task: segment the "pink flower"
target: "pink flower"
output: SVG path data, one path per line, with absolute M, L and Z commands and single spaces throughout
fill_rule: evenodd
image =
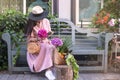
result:
M 109 26 L 115 26 L 115 19 L 111 19 L 108 23 Z
M 38 31 L 38 36 L 41 38 L 47 38 L 48 36 L 47 31 L 44 29 L 42 29 Z

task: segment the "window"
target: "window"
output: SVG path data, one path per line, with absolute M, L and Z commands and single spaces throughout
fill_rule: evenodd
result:
M 23 11 L 23 7 L 22 9 L 23 4 L 23 0 L 0 0 L 0 13 L 2 13 L 7 10 L 14 9 L 19 11 Z
M 15 9 L 15 10 L 23 12 L 25 15 L 27 13 L 29 8 L 31 8 L 36 5 L 40 5 L 41 6 L 45 9 L 48 9 L 48 3 L 46 3 L 50 0 L 0 0 L 0 5 L 1 9 L 0 7 L 0 13 L 2 13 L 8 9 L 10 10 L 11 9 Z M 52 0 L 51 0 L 52 2 L 54 1 Z
M 76 9 L 75 11 L 76 11 L 75 17 L 76 15 L 75 19 L 76 18 L 75 22 L 76 21 L 75 23 L 79 25 L 80 23 L 80 25 L 83 24 L 90 24 L 91 17 L 96 14 L 97 11 L 101 9 L 99 8 L 102 8 L 103 4 L 103 0 L 76 0 L 75 4 L 77 5 L 75 5 Z

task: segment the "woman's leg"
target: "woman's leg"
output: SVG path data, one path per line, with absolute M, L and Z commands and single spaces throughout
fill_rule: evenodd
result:
M 53 68 L 50 68 L 46 70 L 45 75 L 49 80 L 55 80 L 56 79 L 55 76 L 55 72 L 54 74 L 55 70 L 54 72 Z
M 51 50 L 52 54 L 51 52 L 51 57 L 53 65 L 53 66 L 49 68 L 46 70 L 45 75 L 49 80 L 55 80 L 56 79 L 55 75 L 54 62 L 54 53 L 55 49 L 54 46 L 52 52 Z

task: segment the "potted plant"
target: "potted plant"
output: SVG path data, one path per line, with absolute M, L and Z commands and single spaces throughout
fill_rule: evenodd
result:
M 56 57 L 58 58 L 55 58 L 55 64 L 60 64 L 58 65 L 63 64 L 67 63 L 65 61 L 65 56 L 69 53 L 69 49 L 67 48 L 69 48 L 71 44 L 70 39 L 66 38 L 62 38 L 62 39 L 58 37 L 54 37 L 56 38 L 51 39 L 51 43 L 56 47 L 55 56 Z M 56 59 L 57 59 L 57 60 L 56 61 Z
M 73 72 L 73 79 L 76 80 L 78 79 L 79 75 L 79 65 L 78 65 L 76 60 L 72 54 L 71 55 L 72 50 L 69 50 L 71 46 L 71 42 L 69 38 L 69 37 L 62 38 L 62 39 L 58 37 L 56 37 L 52 39 L 51 42 L 56 48 L 56 51 L 54 55 L 55 59 L 55 61 L 58 61 L 54 63 L 57 63 L 55 64 L 62 65 L 60 64 L 64 65 L 62 64 L 71 65 L 72 66 Z

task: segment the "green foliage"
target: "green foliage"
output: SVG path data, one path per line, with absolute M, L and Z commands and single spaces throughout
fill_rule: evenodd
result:
M 25 24 L 26 24 L 26 17 L 27 16 L 23 15 L 24 14 L 20 12 L 15 10 L 7 10 L 7 11 L 1 14 L 0 15 L 0 28 L 1 26 L 4 32 L 14 33 L 18 32 L 17 33 L 22 31 L 23 32 Z
M 13 10 L 5 10 L 7 11 L 1 14 L 0 15 L 0 32 L 1 30 L 0 35 L 0 50 L 1 48 L 0 57 L 0 65 L 1 63 L 0 69 L 6 69 L 7 67 L 7 46 L 5 46 L 6 44 L 2 41 L 1 36 L 4 32 L 6 32 L 10 33 L 12 39 L 12 43 L 13 41 L 16 45 L 14 46 L 19 47 L 18 42 L 23 40 L 22 37 L 23 39 L 23 34 L 25 25 L 27 20 L 26 15 L 25 15 L 19 11 Z
M 105 31 L 106 32 L 118 32 L 119 24 L 120 13 L 119 9 L 120 5 L 120 0 L 104 0 L 104 7 L 99 11 L 98 11 L 96 15 L 92 17 L 92 25 L 91 23 L 90 28 L 91 26 L 97 28 L 98 28 L 99 32 Z M 112 23 L 114 22 L 110 20 L 114 19 L 116 21 L 114 23 L 116 24 L 114 26 L 110 26 L 111 21 Z
M 12 42 L 16 43 L 22 40 L 23 35 L 25 26 L 27 21 L 26 15 L 25 15 L 19 11 L 13 10 L 8 10 L 2 14 L 0 14 L 0 25 L 2 32 L 6 32 L 10 33 L 11 37 L 12 35 L 11 39 L 12 37 Z M 16 45 L 18 46 L 17 43 Z
M 71 43 L 70 39 L 71 41 L 70 37 L 66 36 L 67 37 L 62 38 L 63 41 L 63 45 L 59 47 L 59 52 L 62 53 L 68 53 L 69 52 L 69 48 L 70 48 L 72 43 Z
M 20 55 L 20 47 L 17 47 L 17 51 L 15 56 L 13 58 L 13 64 L 15 65 L 17 60 Z
M 77 80 L 79 76 L 79 64 L 78 66 L 77 62 L 72 54 L 68 54 L 67 59 L 66 57 L 66 61 L 67 65 L 71 65 L 73 70 L 73 74 L 74 80 Z
M 7 47 L 5 46 L 7 46 L 3 40 L 1 38 L 0 40 L 0 70 L 4 70 L 7 69 L 8 64 L 7 66 L 8 62 L 6 61 L 8 61 L 7 54 Z
M 116 18 L 120 18 L 120 9 L 119 11 L 120 4 L 120 0 L 106 0 L 108 1 L 103 0 L 105 1 L 105 4 L 103 10 L 104 10 L 109 13 L 110 13 L 112 17 L 118 19 Z
M 48 6 L 49 13 L 47 17 L 49 18 L 47 19 L 55 19 L 57 15 L 54 14 L 53 16 L 52 11 L 52 0 L 49 0 L 48 4 L 49 8 Z

